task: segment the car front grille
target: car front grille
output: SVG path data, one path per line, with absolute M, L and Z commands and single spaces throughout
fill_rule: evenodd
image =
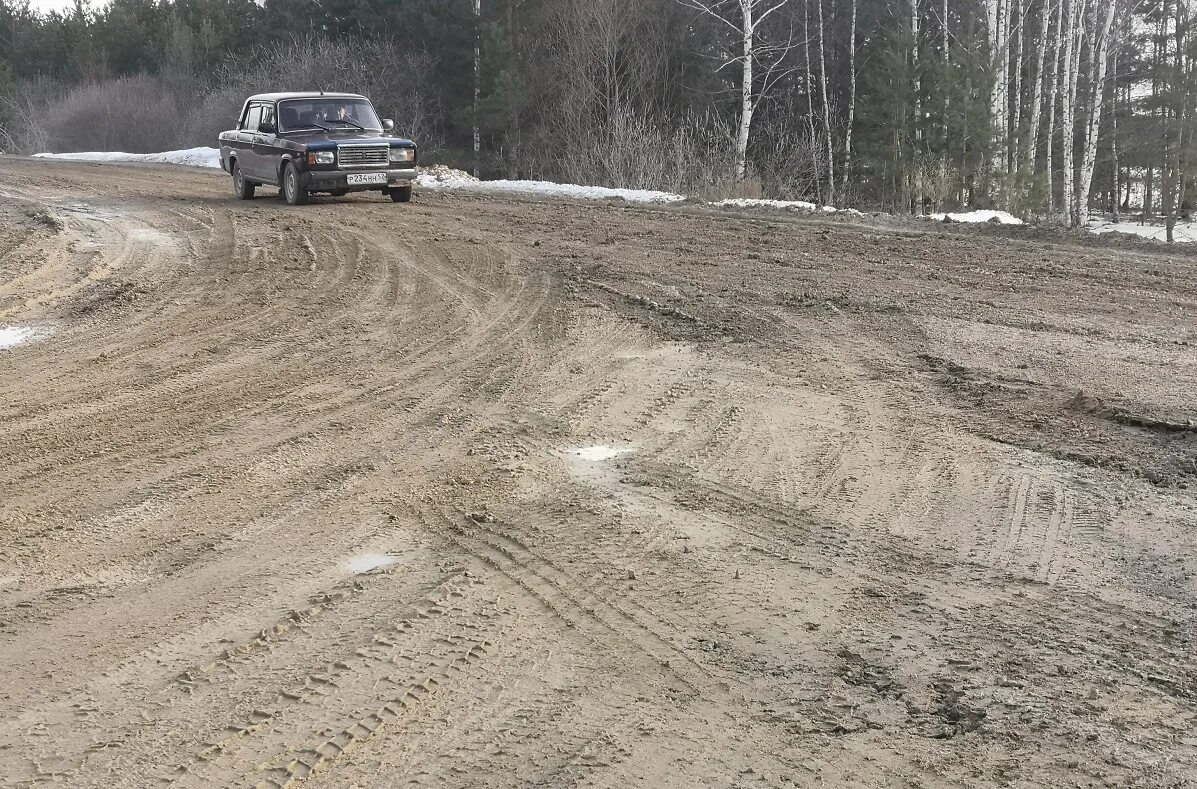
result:
M 337 156 L 338 166 L 345 167 L 373 167 L 384 166 L 388 163 L 389 151 L 389 145 L 344 145 L 337 148 Z

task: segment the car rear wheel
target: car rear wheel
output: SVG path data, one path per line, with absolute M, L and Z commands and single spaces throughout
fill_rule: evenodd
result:
M 287 162 L 283 177 L 283 197 L 289 205 L 302 205 L 308 201 L 309 191 L 302 185 L 298 171 L 293 162 Z
M 398 203 L 405 203 L 410 201 L 412 194 L 412 186 L 408 185 L 403 187 L 394 187 L 389 189 L 388 193 L 392 201 Z
M 255 185 L 247 180 L 244 176 L 239 163 L 234 161 L 232 178 L 233 177 L 235 196 L 241 200 L 248 200 L 254 198 L 255 189 Z

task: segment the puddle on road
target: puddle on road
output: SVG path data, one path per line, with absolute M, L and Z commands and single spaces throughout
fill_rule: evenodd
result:
M 633 452 L 633 448 L 621 448 L 604 445 L 596 445 L 594 446 L 582 447 L 569 450 L 570 454 L 583 460 L 597 462 L 610 459 L 621 454 Z
M 387 554 L 371 553 L 367 553 L 349 560 L 345 565 L 353 574 L 362 574 L 392 566 L 398 561 L 396 557 Z
M 0 326 L 0 350 L 11 348 L 22 344 L 37 338 L 45 333 L 29 327 L 15 326 Z

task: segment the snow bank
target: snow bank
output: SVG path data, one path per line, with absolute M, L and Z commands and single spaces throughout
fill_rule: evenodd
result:
M 462 189 L 490 193 L 502 193 L 595 200 L 618 199 L 635 203 L 673 203 L 685 200 L 684 196 L 666 192 L 564 184 L 542 181 L 508 180 L 480 181 L 468 175 L 464 178 L 453 176 L 444 177 L 422 174 L 417 178 L 417 184 L 428 189 Z
M 41 153 L 33 155 L 39 158 L 84 161 L 133 162 L 167 163 L 219 169 L 221 167 L 220 152 L 217 148 L 199 147 L 190 149 L 148 154 L 135 154 L 119 152 L 86 152 L 53 154 L 55 153 Z
M 997 221 L 998 223 L 1015 225 L 1024 224 L 1021 220 L 1004 211 L 990 210 L 974 210 L 969 212 L 929 214 L 926 218 L 935 221 L 944 221 L 945 217 L 950 221 L 964 223 L 981 223 Z
M 1114 232 L 1130 234 L 1152 240 L 1163 242 L 1167 242 L 1166 229 L 1163 224 L 1140 224 L 1136 221 L 1126 221 L 1115 223 L 1107 218 L 1100 218 L 1094 217 L 1086 225 L 1086 230 L 1097 234 Z M 1174 229 L 1174 238 L 1176 242 L 1197 242 L 1197 221 L 1177 222 Z
M 429 188 L 446 187 L 454 184 L 461 185 L 470 185 L 479 183 L 479 179 L 464 171 L 453 168 L 440 164 L 427 167 L 421 167 L 417 181 L 419 185 Z

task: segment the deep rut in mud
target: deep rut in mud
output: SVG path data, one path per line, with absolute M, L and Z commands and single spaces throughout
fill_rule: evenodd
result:
M 326 200 L 295 210 L 270 197 L 235 203 L 223 177 L 175 168 L 37 162 L 0 158 L 0 325 L 21 341 L 0 349 L 0 542 L 1 784 L 8 786 L 911 786 L 1182 786 L 1197 780 L 1197 672 L 1194 668 L 1197 450 L 1192 394 L 1197 388 L 1197 269 L 1188 257 L 939 232 L 930 225 L 802 220 L 745 214 L 426 193 L 401 207 L 368 196 Z

